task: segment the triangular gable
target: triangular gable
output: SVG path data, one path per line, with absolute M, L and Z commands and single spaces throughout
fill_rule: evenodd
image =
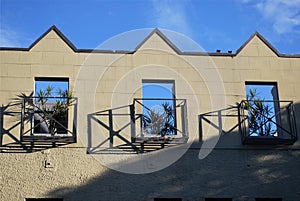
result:
M 159 29 L 155 28 L 139 45 L 135 48 L 135 52 L 136 51 L 144 49 L 160 49 L 171 52 L 176 52 L 174 53 L 180 54 L 182 53 L 179 48 L 175 47 L 177 46 L 171 42 Z
M 67 39 L 67 37 L 54 25 L 51 27 L 43 34 L 33 43 L 32 43 L 28 49 L 31 50 L 37 50 L 41 48 L 43 50 L 48 50 L 46 49 L 57 51 L 59 47 L 62 51 L 66 51 L 71 50 L 75 52 L 77 51 L 77 48 L 73 45 L 71 41 Z
M 281 55 L 277 50 L 277 49 L 272 46 L 262 35 L 257 32 L 255 32 L 255 33 L 251 35 L 247 41 L 237 50 L 236 55 L 239 55 L 244 56 L 242 55 L 249 56 L 281 56 Z
M 155 29 L 136 47 L 134 51 L 114 50 L 105 50 L 83 49 L 77 49 L 69 39 L 54 25 L 53 25 L 33 43 L 27 48 L 1 47 L 0 46 L 0 50 L 19 51 L 28 51 L 36 49 L 45 40 L 50 39 L 56 39 L 56 45 L 44 45 L 45 48 L 40 50 L 42 51 L 46 48 L 51 49 L 55 51 L 60 51 L 56 48 L 61 48 L 62 51 L 69 51 L 89 53 L 91 52 L 96 53 L 105 53 L 126 54 L 130 54 L 135 52 L 144 48 L 148 48 L 155 49 L 160 48 L 165 50 L 174 52 L 180 55 L 191 55 L 198 56 L 196 55 L 207 56 L 228 56 L 233 57 L 242 55 L 249 56 L 249 53 L 254 53 L 258 56 L 273 56 L 293 58 L 300 58 L 300 54 L 284 54 L 280 53 L 261 35 L 257 32 L 251 35 L 249 39 L 234 53 L 218 52 L 183 52 L 162 33 L 159 29 Z M 251 50 L 255 49 L 259 49 L 256 53 Z

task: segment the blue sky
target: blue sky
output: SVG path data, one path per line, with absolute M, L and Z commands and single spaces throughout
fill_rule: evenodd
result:
M 172 30 L 186 35 L 199 44 L 205 51 L 214 52 L 217 48 L 225 52 L 231 50 L 235 51 L 256 31 L 260 32 L 280 53 L 300 53 L 300 0 L 263 0 L 259 1 L 251 0 L 130 0 L 43 0 L 0 0 L 1 11 L 0 16 L 0 46 L 27 47 L 50 27 L 55 24 L 77 48 L 94 48 L 115 35 L 131 30 L 157 27 Z

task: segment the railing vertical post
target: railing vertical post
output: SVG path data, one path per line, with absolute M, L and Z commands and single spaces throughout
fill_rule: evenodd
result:
M 244 143 L 244 134 L 242 126 L 242 122 L 241 117 L 242 119 L 241 114 L 241 110 L 243 102 L 243 101 L 238 105 L 237 110 L 238 108 L 238 126 L 241 133 L 242 143 Z
M 21 115 L 21 119 L 20 134 L 20 140 L 23 141 L 24 129 L 24 122 L 25 108 L 26 107 L 25 103 L 25 99 L 23 99 L 22 104 Z
M 188 117 L 187 116 L 187 110 L 186 106 L 187 107 L 186 101 L 185 99 L 183 105 L 181 105 L 181 115 L 182 129 L 182 133 L 183 137 L 188 137 L 189 135 L 187 131 L 188 122 L 187 121 Z
M 136 134 L 135 119 L 135 110 L 134 103 L 128 107 L 130 107 L 130 111 L 131 127 L 131 142 L 135 142 Z
M 222 122 L 222 115 L 221 111 L 222 110 L 218 111 L 218 118 L 219 130 L 219 134 L 221 137 L 223 130 L 223 129 L 222 125 L 223 127 Z
M 77 118 L 78 104 L 78 100 L 77 98 L 73 99 L 75 100 L 75 103 L 73 109 L 73 124 L 72 135 L 75 143 L 76 141 L 77 143 Z
M 289 106 L 287 107 L 288 113 L 289 119 L 288 117 L 290 129 L 292 137 L 297 140 L 297 125 L 295 123 L 295 117 L 293 103 L 289 104 Z
M 140 116 L 139 114 L 140 122 L 140 131 L 141 135 L 140 133 L 141 137 L 144 137 L 144 133 L 143 130 L 144 129 L 143 126 L 144 121 L 143 123 L 143 117 L 144 117 L 142 113 Z
M 0 108 L 0 146 L 2 146 L 2 142 L 3 140 L 2 141 L 3 137 L 3 126 L 4 122 L 3 124 L 4 118 L 4 107 L 2 103 L 2 106 Z
M 109 126 L 110 140 L 110 148 L 114 147 L 113 146 L 113 140 L 114 134 L 113 127 L 113 123 L 112 110 L 110 110 L 108 111 L 109 115 Z
M 198 117 L 199 125 L 198 123 L 199 129 L 199 142 L 202 143 L 203 143 L 203 126 L 202 122 L 203 116 L 201 113 Z

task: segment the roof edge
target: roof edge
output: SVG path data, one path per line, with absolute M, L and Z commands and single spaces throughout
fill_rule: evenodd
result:
M 75 52 L 77 52 L 77 49 L 73 43 L 55 26 L 57 25 L 53 25 L 47 30 L 33 42 L 30 46 L 26 48 L 14 47 L 0 47 L 0 50 L 14 51 L 29 51 L 45 37 L 49 32 L 54 31 L 69 47 Z
M 157 28 L 156 28 L 140 43 L 136 46 L 135 50 L 131 51 L 125 50 L 109 50 L 81 49 L 77 49 L 75 45 L 55 26 L 57 25 L 53 25 L 33 42 L 28 48 L 12 47 L 0 47 L 0 50 L 9 51 L 29 51 L 41 40 L 50 32 L 53 31 L 75 52 L 82 53 L 100 53 L 123 54 L 132 54 L 139 50 L 141 47 L 152 35 L 156 33 L 167 45 L 179 55 L 196 56 L 227 56 L 234 57 L 238 55 L 247 45 L 256 35 L 272 52 L 274 52 L 278 57 L 291 58 L 300 58 L 300 54 L 283 54 L 279 52 L 276 48 L 257 31 L 252 34 L 241 46 L 235 53 L 217 52 L 183 52 L 164 34 Z
M 53 25 L 45 32 L 36 40 L 30 45 L 28 49 L 30 50 L 31 49 L 38 43 L 49 33 L 52 31 L 53 31 L 69 46 L 75 53 L 77 50 L 77 49 L 73 43 L 55 26 L 57 25 Z
M 236 52 L 236 55 L 238 55 L 248 44 L 256 35 L 269 49 L 279 57 L 280 57 L 281 54 L 278 51 L 272 44 L 271 46 L 271 43 L 264 38 L 260 33 L 256 31 L 256 32 L 253 33 L 241 46 Z
M 178 54 L 182 54 L 182 51 L 172 42 L 167 38 L 165 34 L 164 34 L 157 28 L 155 28 L 143 41 L 138 44 L 133 52 L 135 52 L 143 46 L 141 45 L 144 45 L 149 38 L 155 34 L 157 34 L 170 48 Z

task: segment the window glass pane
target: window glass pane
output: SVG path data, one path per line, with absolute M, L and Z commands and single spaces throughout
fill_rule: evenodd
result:
M 59 94 L 58 92 L 59 90 L 66 91 L 69 89 L 69 82 L 67 78 L 36 78 L 35 81 L 35 96 L 37 96 L 40 90 L 46 90 L 48 86 L 51 86 L 53 88 L 52 92 L 52 96 L 58 96 Z
M 278 99 L 277 84 L 273 83 L 246 82 L 246 96 L 249 103 L 248 113 L 249 133 L 250 136 L 278 136 L 277 130 L 277 126 L 280 122 L 280 118 L 278 113 L 280 110 Z
M 36 135 L 42 135 L 49 134 L 53 135 L 62 134 L 67 134 L 68 126 L 68 107 L 67 103 L 69 101 L 65 93 L 69 87 L 69 83 L 68 78 L 35 78 L 35 102 L 34 113 L 32 121 L 32 133 Z M 47 89 L 50 86 L 51 89 L 48 94 Z
M 278 97 L 277 88 L 276 84 L 269 84 L 265 83 L 261 84 L 257 83 L 251 84 L 252 83 L 248 84 L 246 82 L 246 93 L 247 97 L 250 96 L 250 89 L 256 91 L 256 97 L 259 98 L 263 100 L 269 100 L 267 101 L 274 100 L 278 100 Z
M 142 113 L 143 113 L 143 134 L 147 134 L 162 135 L 162 136 L 167 135 L 175 135 L 176 131 L 175 126 L 176 128 L 175 112 L 174 107 L 175 109 L 175 102 L 174 98 L 175 98 L 174 92 L 175 90 L 174 81 L 143 81 L 142 87 L 142 91 L 143 105 L 144 105 Z

